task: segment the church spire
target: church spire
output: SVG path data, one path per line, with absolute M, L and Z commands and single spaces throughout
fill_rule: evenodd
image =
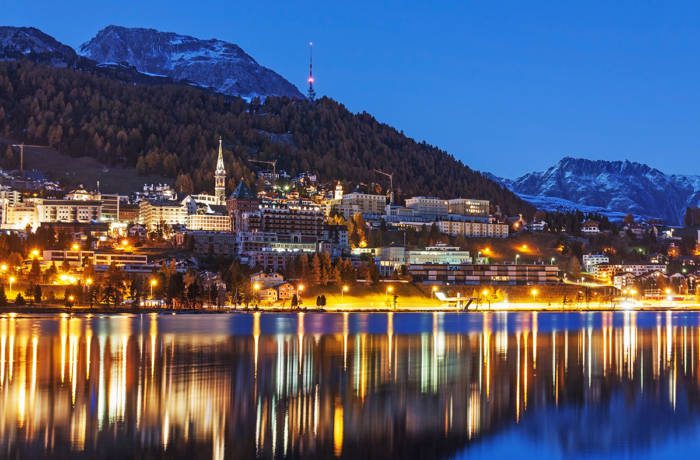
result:
M 215 175 L 215 195 L 221 203 L 225 203 L 225 188 L 226 174 L 223 157 L 222 143 L 222 139 L 223 138 L 219 137 L 219 145 L 217 162 L 214 177 Z
M 223 172 L 225 175 L 225 170 L 223 158 L 222 143 L 222 139 L 223 138 L 219 137 L 219 141 L 218 156 L 216 167 L 216 172 Z

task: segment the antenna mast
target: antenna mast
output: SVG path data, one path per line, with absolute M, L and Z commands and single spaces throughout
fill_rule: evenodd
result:
M 314 82 L 313 71 L 313 42 L 309 42 L 309 64 L 308 87 L 308 96 L 309 100 L 313 101 L 315 100 L 316 94 L 313 86 Z

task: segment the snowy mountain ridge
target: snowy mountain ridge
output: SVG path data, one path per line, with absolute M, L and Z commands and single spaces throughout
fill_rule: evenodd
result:
M 659 218 L 672 225 L 682 224 L 686 207 L 696 207 L 700 202 L 700 175 L 669 175 L 647 165 L 635 162 L 595 160 L 565 157 L 545 171 L 528 173 L 514 180 L 506 179 L 497 179 L 504 185 L 527 201 L 544 210 L 595 209 L 614 219 L 628 213 L 649 218 Z
M 216 39 L 202 40 L 189 36 L 143 28 L 128 28 L 111 25 L 98 32 L 96 36 L 84 44 L 79 49 L 80 54 L 99 63 L 126 63 L 144 74 L 166 76 L 174 79 L 187 81 L 223 94 L 241 96 L 249 99 L 258 96 L 285 96 L 293 98 L 304 98 L 298 89 L 274 71 L 260 65 L 249 55 L 237 45 Z

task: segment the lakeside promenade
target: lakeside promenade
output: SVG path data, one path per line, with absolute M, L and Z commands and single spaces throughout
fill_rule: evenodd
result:
M 521 302 L 473 303 L 469 306 L 440 303 L 433 301 L 418 303 L 399 302 L 396 306 L 384 304 L 355 302 L 350 299 L 343 303 L 330 303 L 322 307 L 302 304 L 299 308 L 291 308 L 288 304 L 252 305 L 225 305 L 221 306 L 205 305 L 195 308 L 184 308 L 115 306 L 79 306 L 67 307 L 63 305 L 31 305 L 15 306 L 11 305 L 0 307 L 0 314 L 167 314 L 212 314 L 266 312 L 273 313 L 324 312 L 331 313 L 414 312 L 473 313 L 496 312 L 579 312 L 614 311 L 700 311 L 700 301 L 681 301 L 620 302 L 614 303 L 604 302 L 574 303 L 570 304 L 538 302 Z

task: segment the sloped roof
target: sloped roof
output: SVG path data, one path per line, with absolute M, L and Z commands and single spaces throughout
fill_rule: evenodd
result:
M 248 187 L 244 180 L 241 180 L 233 192 L 229 196 L 229 198 L 236 199 L 257 199 L 257 195 Z

